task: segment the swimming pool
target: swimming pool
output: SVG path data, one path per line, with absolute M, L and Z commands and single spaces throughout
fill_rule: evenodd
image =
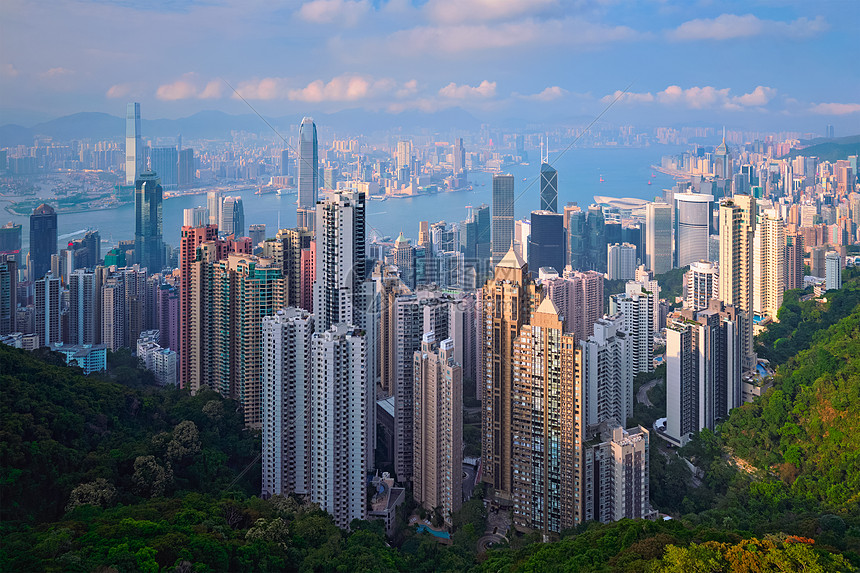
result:
M 436 537 L 444 539 L 450 539 L 450 534 L 445 531 L 437 531 L 430 528 L 424 524 L 420 524 L 416 527 L 418 532 L 426 532 Z
M 761 364 L 757 364 L 756 368 L 759 375 L 763 378 L 767 377 L 769 375 L 768 372 L 765 367 Z

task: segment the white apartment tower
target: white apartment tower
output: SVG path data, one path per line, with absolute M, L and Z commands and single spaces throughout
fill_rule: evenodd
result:
M 752 326 L 754 279 L 753 249 L 756 226 L 756 199 L 749 195 L 736 195 L 729 199 L 724 199 L 720 204 L 719 224 L 720 228 L 720 252 L 719 297 L 727 305 L 731 305 L 741 314 L 742 328 L 743 370 L 753 370 L 756 365 L 756 357 L 753 344 L 753 330 Z
M 776 321 L 778 311 L 782 303 L 785 286 L 785 230 L 783 220 L 777 211 L 768 209 L 759 217 L 754 240 L 754 311 L 755 315 Z
M 364 519 L 366 514 L 366 476 L 368 469 L 368 403 L 372 398 L 367 381 L 367 341 L 357 328 L 348 325 L 338 324 L 325 331 L 314 333 L 311 343 L 313 367 L 310 395 L 310 465 L 309 480 L 311 500 L 333 516 L 336 525 L 347 529 L 353 519 Z
M 310 444 L 310 397 L 312 377 L 311 343 L 314 330 L 314 317 L 305 310 L 288 307 L 262 320 L 263 341 L 262 442 L 262 491 L 264 496 L 297 494 L 304 495 L 309 494 Z
M 623 328 L 623 318 L 616 315 L 598 320 L 594 327 L 594 334 L 587 339 L 580 342 L 582 367 L 581 372 L 583 388 L 584 423 L 587 428 L 594 427 L 613 418 L 623 425 L 633 412 L 633 381 L 634 375 L 631 338 Z

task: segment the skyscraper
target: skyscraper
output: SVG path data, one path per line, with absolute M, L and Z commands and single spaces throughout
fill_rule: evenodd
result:
M 18 331 L 16 322 L 17 316 L 17 285 L 18 281 L 17 270 L 17 262 L 14 257 L 8 257 L 0 253 L 0 335 L 6 335 Z
M 691 263 L 690 268 L 685 277 L 686 285 L 686 292 L 684 302 L 684 307 L 696 310 L 701 310 L 707 308 L 709 304 L 709 300 L 713 298 L 719 298 L 719 270 L 717 264 L 704 260 Z
M 99 344 L 101 339 L 101 279 L 102 273 L 95 272 L 83 269 L 77 269 L 70 274 L 69 281 L 70 304 L 69 315 L 69 344 Z
M 647 261 L 646 266 L 655 274 L 663 274 L 672 269 L 672 206 L 662 203 L 649 203 L 646 208 L 646 255 Z
M 585 231 L 584 236 L 585 240 L 586 262 L 588 269 L 597 271 L 602 273 L 606 273 L 607 256 L 606 223 L 601 205 L 593 204 L 589 206 L 585 223 Z
M 22 248 L 22 226 L 11 221 L 0 227 L 0 255 L 19 255 Z
M 633 388 L 634 368 L 630 337 L 623 327 L 623 318 L 616 315 L 598 320 L 594 326 L 594 333 L 585 340 L 580 341 L 582 360 L 581 372 L 582 380 L 583 425 L 589 433 L 598 425 L 611 420 L 621 423 L 620 419 L 625 421 L 633 414 Z
M 632 280 L 635 275 L 636 264 L 637 260 L 636 255 L 636 247 L 628 243 L 616 243 L 607 245 L 607 272 L 609 280 Z
M 166 189 L 175 189 L 178 184 L 178 171 L 179 155 L 176 146 L 156 146 L 151 148 L 150 153 L 150 161 L 151 171 L 158 175 L 162 187 Z
M 209 216 L 208 224 L 216 226 L 220 225 L 222 204 L 223 200 L 222 195 L 220 191 L 209 191 L 207 194 L 207 207 Z
M 684 267 L 696 261 L 709 259 L 708 252 L 712 213 L 713 195 L 694 193 L 674 193 L 675 213 L 674 217 L 675 229 L 675 268 Z
M 138 177 L 145 169 L 144 152 L 141 136 L 141 126 L 140 103 L 130 103 L 127 105 L 126 124 L 126 138 L 125 163 L 126 185 L 135 185 Z
M 411 245 L 409 240 L 405 238 L 402 231 L 395 241 L 395 246 L 391 253 L 392 260 L 397 267 L 404 283 L 411 289 L 416 288 L 415 273 L 414 249 Z
M 453 174 L 456 178 L 461 175 L 465 176 L 465 151 L 462 138 L 456 138 L 453 147 Z
M 634 374 L 653 372 L 653 365 L 654 313 L 657 306 L 655 302 L 659 297 L 659 293 L 648 291 L 643 284 L 630 281 L 626 286 L 626 293 L 610 296 L 610 315 L 620 314 L 623 328 L 628 334 L 631 356 L 631 365 Z
M 367 381 L 367 337 L 351 326 L 338 324 L 325 331 L 316 331 L 311 342 L 313 368 L 310 397 L 310 499 L 333 516 L 336 525 L 346 529 L 353 519 L 364 519 L 366 511 L 366 476 L 372 460 L 367 456 L 369 431 L 368 424 L 375 423 L 367 419 L 368 401 L 375 407 L 375 401 L 368 391 L 370 386 Z
M 462 457 L 463 453 L 462 436 L 462 366 L 454 361 L 454 341 L 449 338 L 437 344 L 432 331 L 424 334 L 420 350 L 414 352 L 413 427 L 413 494 L 416 501 L 429 511 L 439 507 L 446 522 L 452 524 L 452 514 L 462 506 Z
M 232 235 L 237 238 L 245 236 L 244 211 L 242 199 L 238 196 L 231 196 L 225 198 L 222 204 L 221 211 L 221 221 L 218 229 L 225 235 Z
M 502 499 L 511 500 L 513 472 L 511 458 L 513 450 L 511 419 L 513 404 L 513 354 L 514 342 L 524 324 L 529 323 L 533 310 L 537 308 L 540 298 L 540 289 L 529 277 L 528 266 L 510 245 L 509 249 L 495 268 L 495 275 L 484 285 L 482 297 L 485 334 L 483 338 L 484 350 L 485 376 L 483 392 L 484 408 L 482 419 L 482 447 L 483 479 L 493 487 L 497 496 Z
M 556 169 L 545 161 L 541 164 L 540 175 L 540 209 L 553 212 L 558 213 L 557 201 L 558 195 L 558 183 L 557 179 L 558 175 Z
M 732 158 L 725 141 L 725 128 L 721 144 L 716 148 L 714 156 L 715 161 L 714 168 L 714 174 L 716 178 L 732 180 Z
M 577 205 L 570 205 L 565 207 L 565 214 L 567 225 L 567 257 L 566 264 L 570 266 L 574 271 L 582 271 L 587 270 L 586 265 L 587 256 L 585 251 L 586 245 L 585 232 L 586 214 Z
M 306 117 L 302 119 L 299 134 L 299 147 L 297 161 L 298 183 L 298 193 L 297 226 L 313 230 L 315 223 L 315 210 L 318 197 L 319 184 L 318 173 L 319 164 L 317 130 L 312 118 Z
M 149 171 L 141 174 L 135 182 L 135 262 L 153 273 L 160 272 L 164 266 L 163 255 L 164 250 L 162 222 L 163 218 L 162 203 L 162 187 L 156 173 Z
M 842 259 L 837 251 L 828 251 L 825 256 L 825 284 L 826 290 L 834 290 L 842 288 L 842 278 L 841 274 L 842 270 Z
M 263 341 L 263 379 L 262 402 L 263 409 L 262 448 L 262 493 L 270 495 L 308 494 L 310 489 L 309 477 L 310 461 L 310 396 L 313 364 L 311 353 L 311 344 L 314 327 L 313 315 L 304 310 L 288 307 L 262 319 Z
M 734 306 L 740 315 L 741 325 L 741 342 L 744 370 L 750 370 L 756 367 L 756 357 L 753 345 L 752 315 L 753 311 L 753 247 L 756 225 L 756 200 L 750 195 L 737 195 L 730 199 L 724 199 L 720 204 L 720 252 L 719 297 L 725 304 Z
M 785 234 L 783 220 L 776 210 L 768 209 L 759 216 L 754 237 L 754 286 L 753 307 L 755 315 L 762 317 L 768 317 L 772 320 L 777 320 L 777 314 L 782 304 L 785 287 Z
M 580 466 L 579 453 L 582 446 L 580 409 L 581 399 L 578 395 L 578 345 L 571 337 L 562 335 L 562 318 L 550 298 L 545 298 L 531 317 L 531 323 L 523 326 L 513 346 L 513 365 L 514 377 L 511 431 L 513 435 L 512 462 L 513 474 L 512 491 L 514 524 L 520 530 L 537 530 L 544 534 L 557 533 L 578 524 L 576 507 L 581 487 L 576 475 Z
M 514 175 L 493 175 L 492 225 L 492 259 L 494 264 L 499 262 L 509 250 L 514 241 Z
M 51 256 L 57 253 L 57 215 L 53 208 L 46 204 L 42 204 L 36 208 L 30 217 L 29 268 L 29 277 L 31 281 L 40 280 L 51 268 Z
M 34 283 L 35 319 L 35 332 L 38 338 L 38 347 L 49 346 L 54 343 L 62 342 L 62 331 L 60 316 L 61 281 L 49 273 Z
M 804 237 L 798 232 L 796 227 L 792 225 L 792 229 L 786 232 L 785 241 L 785 289 L 788 290 L 803 288 L 804 265 L 803 260 L 805 251 L 804 248 Z
M 528 262 L 533 276 L 537 276 L 540 269 L 546 267 L 551 267 L 557 272 L 562 272 L 564 268 L 564 252 L 565 242 L 563 220 L 562 215 L 550 210 L 542 210 L 531 212 L 531 229 L 528 241 Z

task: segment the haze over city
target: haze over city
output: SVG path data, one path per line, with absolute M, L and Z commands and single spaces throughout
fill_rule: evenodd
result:
M 189 572 L 193 571 L 448 572 L 606 571 L 629 573 L 859 571 L 860 560 L 860 77 L 857 73 L 857 2 L 545 0 L 319 0 L 274 3 L 255 0 L 3 1 L 0 26 L 0 571 Z

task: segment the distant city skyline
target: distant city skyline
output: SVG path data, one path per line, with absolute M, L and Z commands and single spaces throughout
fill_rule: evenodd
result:
M 265 114 L 331 112 L 348 109 L 391 113 L 462 108 L 483 120 L 545 119 L 596 115 L 618 92 L 631 85 L 607 119 L 626 123 L 640 118 L 677 124 L 704 120 L 769 129 L 777 125 L 806 130 L 832 124 L 843 134 L 860 131 L 860 77 L 849 73 L 857 20 L 852 2 L 792 3 L 777 7 L 770 2 L 652 3 L 563 2 L 556 0 L 489 2 L 485 0 L 372 1 L 364 0 L 316 0 L 279 5 L 220 2 L 68 2 L 44 11 L 25 1 L 5 2 L 0 67 L 0 123 L 26 124 L 87 110 L 119 113 L 126 101 L 141 101 L 150 117 L 180 118 L 205 109 L 246 114 L 249 110 L 232 88 Z M 127 22 L 142 20 L 160 31 L 161 42 L 140 51 L 140 38 L 128 32 Z

